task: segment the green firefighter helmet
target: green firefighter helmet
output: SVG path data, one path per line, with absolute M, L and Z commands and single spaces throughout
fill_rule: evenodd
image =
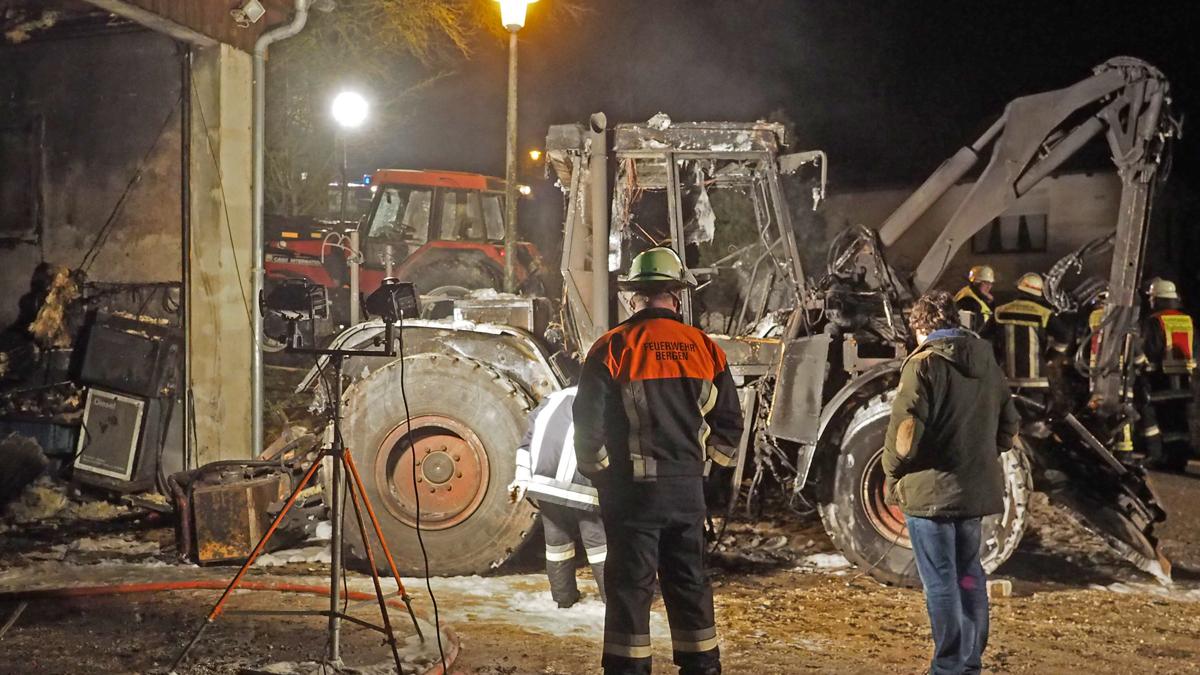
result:
M 635 256 L 631 262 L 627 274 L 618 278 L 618 286 L 624 290 L 675 290 L 694 287 L 696 283 L 695 277 L 685 269 L 678 255 L 674 250 L 664 247 L 656 247 L 644 251 Z

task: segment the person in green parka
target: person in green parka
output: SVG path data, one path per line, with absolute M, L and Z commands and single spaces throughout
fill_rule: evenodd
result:
M 931 291 L 917 300 L 909 320 L 919 345 L 904 363 L 885 441 L 883 464 L 888 480 L 888 495 L 903 510 L 925 594 L 935 646 L 930 672 L 936 674 L 979 673 L 988 634 L 988 605 L 985 574 L 980 561 L 981 518 L 1004 510 L 1004 478 L 999 454 L 1013 447 L 1020 421 L 1005 379 L 989 342 L 961 328 L 953 296 L 943 291 Z

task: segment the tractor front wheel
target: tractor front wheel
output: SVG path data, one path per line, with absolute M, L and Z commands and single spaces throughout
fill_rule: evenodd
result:
M 373 373 L 349 389 L 345 411 L 344 435 L 401 574 L 424 574 L 423 543 L 431 575 L 482 574 L 500 565 L 516 551 L 533 528 L 536 511 L 526 502 L 510 505 L 506 488 L 515 473 L 515 452 L 523 436 L 532 402 L 517 385 L 480 362 L 446 355 L 422 354 L 395 361 Z M 347 509 L 343 523 L 352 556 L 361 559 L 365 556 L 352 510 Z M 376 553 L 377 566 L 386 567 L 383 557 Z
M 894 585 L 917 586 L 920 582 L 903 514 L 897 507 L 886 504 L 884 498 L 884 474 L 881 461 L 893 394 L 888 394 L 871 400 L 868 404 L 858 409 L 845 431 L 836 465 L 831 499 L 819 507 L 824 526 L 834 544 L 851 563 L 881 582 Z M 1025 529 L 1027 501 L 1032 490 L 1031 470 L 1023 450 L 1019 448 L 1001 455 L 1005 476 L 1005 505 L 1003 514 L 983 518 L 981 558 L 986 571 L 992 572 L 1014 552 Z

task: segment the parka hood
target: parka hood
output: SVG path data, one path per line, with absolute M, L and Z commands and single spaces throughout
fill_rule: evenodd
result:
M 964 376 L 975 379 L 983 378 L 991 368 L 995 367 L 995 357 L 991 344 L 970 331 L 955 329 L 935 331 L 914 353 L 929 352 L 948 361 Z

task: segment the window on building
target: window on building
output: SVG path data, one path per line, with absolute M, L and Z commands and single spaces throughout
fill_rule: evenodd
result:
M 972 238 L 972 254 L 1033 253 L 1047 251 L 1047 214 L 1024 214 L 1022 215 L 1005 215 L 993 220 Z

